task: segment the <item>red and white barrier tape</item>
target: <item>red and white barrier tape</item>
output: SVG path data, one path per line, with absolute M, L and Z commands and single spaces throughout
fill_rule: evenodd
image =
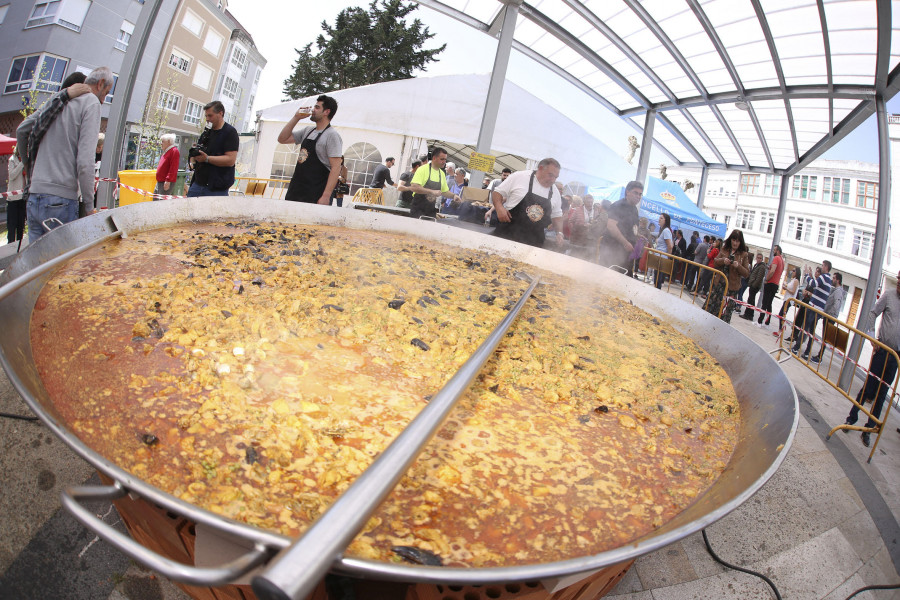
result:
M 95 178 L 95 190 L 96 192 L 98 182 L 117 183 L 118 187 L 126 189 L 144 196 L 149 196 L 156 199 L 179 199 L 186 198 L 186 196 L 168 195 L 158 194 L 130 186 L 120 182 L 116 179 L 104 178 Z M 24 194 L 24 190 L 13 190 L 15 191 L 0 192 L 0 199 L 6 199 L 12 196 Z

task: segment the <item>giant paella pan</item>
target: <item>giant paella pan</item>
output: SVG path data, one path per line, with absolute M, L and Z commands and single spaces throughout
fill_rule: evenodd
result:
M 452 227 L 386 215 L 245 198 L 210 198 L 131 205 L 68 224 L 28 248 L 0 278 L 1 360 L 13 384 L 44 423 L 114 484 L 99 490 L 64 494 L 64 504 L 92 528 L 141 562 L 177 580 L 210 585 L 232 581 L 273 559 L 331 507 L 409 425 L 514 305 L 522 312 L 429 445 L 414 450 L 390 495 L 372 514 L 365 514 L 342 554 L 324 559 L 333 570 L 361 577 L 466 584 L 533 580 L 587 574 L 650 552 L 700 530 L 739 506 L 771 477 L 788 451 L 798 420 L 796 395 L 786 376 L 763 350 L 725 323 L 630 278 L 585 262 Z M 78 502 L 85 497 L 137 496 L 216 531 L 248 551 L 235 561 L 214 568 L 175 564 L 92 522 Z M 544 285 L 527 285 L 538 275 Z

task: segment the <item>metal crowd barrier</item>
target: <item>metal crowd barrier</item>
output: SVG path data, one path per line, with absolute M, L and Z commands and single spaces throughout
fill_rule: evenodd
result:
M 691 301 L 699 296 L 698 289 L 701 277 L 704 272 L 711 272 L 709 285 L 706 291 L 706 296 L 703 300 L 702 308 L 721 317 L 724 309 L 728 285 L 727 278 L 721 270 L 661 251 L 648 246 L 643 249 L 647 256 L 647 267 L 644 273 L 644 281 L 653 285 L 655 274 L 652 278 L 650 274 L 651 269 L 669 276 L 664 288 L 671 293 L 673 284 L 676 264 L 683 264 L 681 281 L 674 286 L 678 288 L 678 297 L 682 298 L 687 294 L 692 296 Z M 718 308 L 713 311 L 709 310 L 709 305 L 711 300 L 709 292 L 721 280 L 726 289 Z M 688 267 L 697 268 L 696 281 L 690 290 L 685 281 Z
M 796 318 L 790 327 L 782 327 L 778 337 L 778 347 L 770 353 L 781 363 L 791 359 L 790 351 L 786 344 L 785 331 L 791 331 L 791 344 L 796 343 L 796 336 L 800 336 L 800 349 L 793 357 L 853 404 L 859 408 L 861 415 L 870 418 L 875 422 L 875 427 L 868 427 L 843 423 L 831 429 L 826 439 L 839 430 L 853 430 L 877 434 L 867 461 L 870 462 L 875 452 L 892 406 L 897 399 L 897 376 L 892 383 L 884 380 L 884 367 L 880 373 L 872 373 L 868 366 L 859 365 L 859 355 L 862 350 L 862 343 L 856 357 L 851 357 L 845 353 L 852 335 L 857 335 L 871 343 L 873 349 L 882 348 L 899 363 L 900 358 L 896 352 L 873 337 L 845 322 L 835 318 L 814 307 L 795 298 L 790 298 L 787 314 L 791 306 L 815 313 L 823 324 L 821 337 L 815 335 L 815 329 L 811 332 L 804 332 L 802 323 L 798 323 Z M 831 377 L 839 378 L 844 367 L 863 370 L 865 376 L 863 387 L 867 378 L 873 375 L 879 380 L 880 384 L 888 387 L 881 417 L 876 419 L 864 404 L 858 404 L 854 396 L 840 387 Z M 803 345 L 809 342 L 804 336 L 812 336 L 811 351 L 818 341 L 820 347 L 818 352 L 803 358 L 804 350 Z M 788 356 L 782 360 L 781 352 L 788 352 Z M 827 349 L 831 350 L 830 355 L 826 357 Z M 808 313 L 804 312 L 804 322 Z M 818 357 L 819 361 L 814 361 L 813 357 Z

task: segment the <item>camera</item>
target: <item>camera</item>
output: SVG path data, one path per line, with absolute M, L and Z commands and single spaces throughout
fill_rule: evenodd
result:
M 202 152 L 206 153 L 206 146 L 204 145 L 198 144 L 188 149 L 189 158 L 194 158 L 198 156 Z

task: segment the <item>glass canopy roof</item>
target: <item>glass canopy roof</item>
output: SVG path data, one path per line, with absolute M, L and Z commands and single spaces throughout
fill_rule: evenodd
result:
M 533 0 L 520 3 L 512 47 L 553 71 L 643 132 L 646 111 L 655 110 L 654 144 L 679 164 L 792 174 L 833 145 L 874 112 L 876 93 L 888 101 L 900 88 L 900 40 L 891 35 L 900 28 L 900 0 Z M 458 19 L 488 35 L 499 36 L 505 5 L 519 0 L 419 0 L 421 4 Z

